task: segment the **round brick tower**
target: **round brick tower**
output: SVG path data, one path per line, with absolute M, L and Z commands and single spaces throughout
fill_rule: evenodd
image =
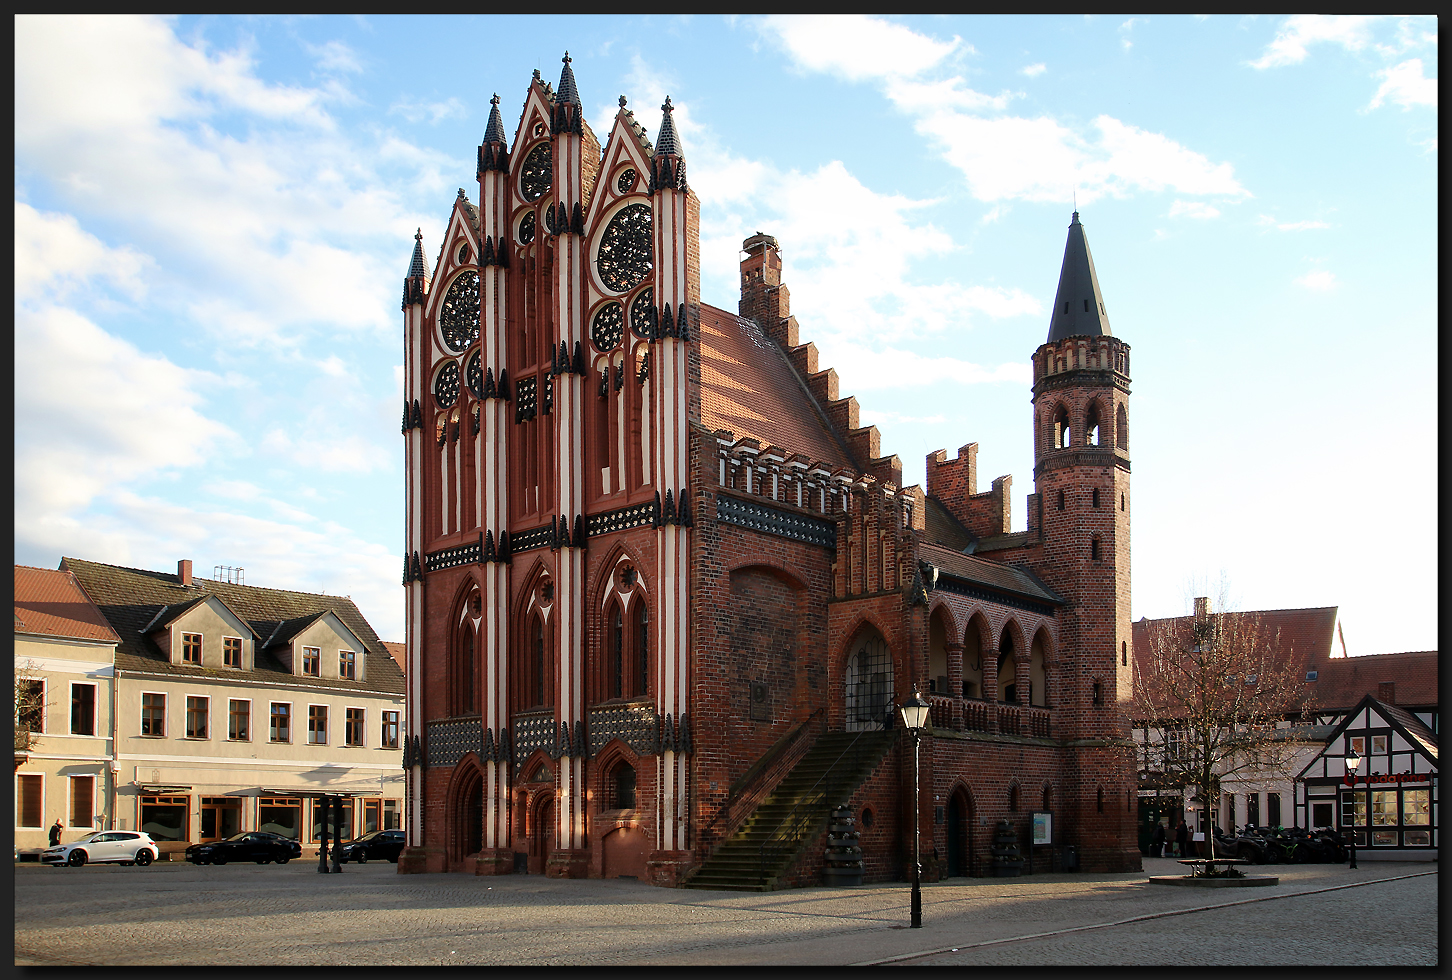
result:
M 1045 552 L 1041 576 L 1068 601 L 1061 628 L 1060 689 L 1054 699 L 1060 721 L 1059 734 L 1071 742 L 1072 806 L 1079 811 L 1080 846 L 1087 864 L 1112 868 L 1141 866 L 1135 840 L 1137 799 L 1132 755 L 1123 759 L 1130 736 L 1128 707 L 1131 694 L 1130 544 L 1129 345 L 1113 336 L 1089 247 L 1076 210 L 1071 221 L 1048 337 L 1033 355 L 1034 478 Z

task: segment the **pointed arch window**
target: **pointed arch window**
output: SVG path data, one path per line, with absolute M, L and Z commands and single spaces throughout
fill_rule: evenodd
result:
M 1100 538 L 1096 536 L 1091 539 L 1091 560 L 1096 561 L 1101 560 L 1101 551 Z
M 612 604 L 608 627 L 609 635 L 608 696 L 612 698 L 621 698 L 625 689 L 624 679 L 625 663 L 625 634 L 621 611 L 618 604 Z
M 1055 413 L 1054 444 L 1056 448 L 1069 448 L 1071 444 L 1071 428 L 1067 409 L 1060 405 Z
M 648 608 L 643 599 L 638 601 L 631 615 L 636 670 L 634 679 L 633 694 L 640 696 L 648 695 L 650 674 L 649 665 L 649 619 Z
M 1127 451 L 1129 442 L 1127 418 L 1127 412 L 1124 404 L 1119 404 L 1116 413 L 1116 442 L 1117 448 Z
M 1003 703 L 1012 703 L 1016 701 L 1016 667 L 1014 657 L 1013 637 L 1006 626 L 1000 637 L 998 662 L 997 667 L 998 700 Z
M 1086 445 L 1099 446 L 1104 444 L 1102 437 L 1101 423 L 1098 405 L 1096 403 L 1090 405 L 1086 420 L 1084 441 Z
M 545 664 L 545 634 L 542 618 L 535 616 L 532 623 L 528 647 L 529 667 L 529 690 L 531 705 L 542 705 L 546 703 Z

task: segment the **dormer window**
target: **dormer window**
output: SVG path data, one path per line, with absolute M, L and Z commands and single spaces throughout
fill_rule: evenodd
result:
M 303 646 L 303 674 L 313 676 L 320 676 L 321 668 L 321 648 Z
M 241 669 L 242 665 L 242 638 L 226 636 L 223 639 L 224 666 Z
M 349 650 L 340 650 L 339 674 L 340 678 L 347 679 L 355 679 L 356 673 L 356 652 Z
M 201 666 L 202 661 L 202 652 L 203 638 L 201 633 L 182 633 L 182 659 L 184 663 Z

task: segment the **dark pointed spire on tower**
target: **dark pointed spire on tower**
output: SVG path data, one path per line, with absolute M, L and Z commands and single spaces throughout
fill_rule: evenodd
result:
M 555 101 L 562 104 L 570 104 L 578 107 L 582 105 L 577 89 L 571 65 L 571 60 L 567 50 L 562 58 L 563 68 Z
M 488 122 L 483 139 L 484 143 L 496 143 L 503 144 L 507 142 L 502 120 L 499 110 L 500 98 L 495 92 L 491 100 L 491 108 Z
M 1048 337 L 1050 343 L 1072 336 L 1113 336 L 1091 254 L 1083 228 L 1076 210 L 1071 220 Z
M 667 96 L 662 106 L 663 116 L 654 154 L 655 158 L 670 155 L 679 157 L 683 155 L 680 148 L 673 120 L 673 108 L 670 97 Z
M 423 250 L 421 228 L 416 231 L 415 244 L 410 269 L 408 274 L 409 278 L 423 277 L 427 275 Z

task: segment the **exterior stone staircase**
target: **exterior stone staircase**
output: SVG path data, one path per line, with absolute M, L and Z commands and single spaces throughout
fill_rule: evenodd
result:
M 778 887 L 778 879 L 791 868 L 805 848 L 814 844 L 823 832 L 832 809 L 849 802 L 856 789 L 875 771 L 893 743 L 894 731 L 826 732 L 741 825 L 734 835 L 722 843 L 684 883 L 689 888 L 753 891 L 769 891 Z

